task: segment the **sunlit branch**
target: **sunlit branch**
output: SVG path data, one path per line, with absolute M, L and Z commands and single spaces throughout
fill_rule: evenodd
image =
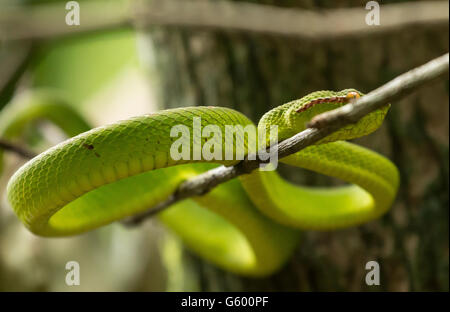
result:
M 278 157 L 282 158 L 299 151 L 309 146 L 346 125 L 356 122 L 367 114 L 393 101 L 401 98 L 411 93 L 421 86 L 427 83 L 447 75 L 449 67 L 449 53 L 444 55 L 399 76 L 384 85 L 362 97 L 355 102 L 343 106 L 335 110 L 316 116 L 311 122 L 309 128 L 278 144 Z M 221 166 L 203 173 L 180 184 L 174 193 L 165 200 L 144 212 L 129 218 L 123 222 L 128 225 L 135 225 L 178 202 L 189 197 L 204 195 L 217 186 L 241 175 L 252 172 L 265 162 L 257 158 L 251 161 L 252 157 L 248 158 L 234 166 L 229 167 Z
M 424 1 L 382 5 L 380 9 L 380 25 L 366 25 L 366 16 L 369 11 L 363 6 L 350 8 L 315 10 L 307 10 L 295 8 L 288 8 L 244 2 L 220 1 L 168 0 L 97 1 L 84 1 L 80 3 L 80 25 L 74 26 L 66 25 L 64 18 L 67 12 L 62 2 L 25 7 L 1 8 L 0 13 L 0 40 L 44 40 L 96 31 L 136 27 L 140 29 L 155 26 L 177 27 L 226 31 L 267 34 L 292 37 L 307 40 L 323 40 L 357 36 L 365 36 L 408 27 L 426 27 L 437 26 L 448 27 L 449 11 L 449 1 Z

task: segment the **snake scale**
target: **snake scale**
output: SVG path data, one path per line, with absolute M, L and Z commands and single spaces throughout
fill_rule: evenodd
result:
M 171 145 L 178 138 L 169 136 L 173 125 L 184 125 L 192 131 L 194 117 L 201 117 L 201 126 L 216 125 L 222 129 L 227 125 L 254 125 L 247 117 L 234 110 L 221 107 L 191 107 L 165 110 L 91 129 L 81 116 L 61 99 L 47 92 L 35 92 L 30 96 L 23 96 L 12 102 L 2 113 L 0 120 L 0 136 L 9 139 L 19 138 L 28 123 L 45 118 L 60 127 L 70 138 L 42 153 L 25 164 L 11 177 L 7 187 L 7 198 L 18 217 L 31 232 L 43 236 L 64 236 L 78 234 L 144 211 L 170 196 L 181 182 L 219 165 L 234 165 L 240 160 L 184 160 L 174 160 L 169 153 Z M 294 185 L 285 180 L 275 171 L 257 170 L 221 185 L 203 196 L 196 196 L 178 203 L 157 215 L 162 222 L 180 236 L 187 246 L 202 257 L 222 268 L 238 274 L 250 276 L 266 276 L 275 272 L 288 260 L 299 240 L 299 229 L 330 230 L 357 225 L 379 217 L 390 208 L 397 192 L 399 181 L 398 169 L 386 158 L 370 150 L 345 141 L 369 134 L 381 125 L 389 107 L 386 106 L 367 115 L 358 122 L 344 127 L 317 143 L 280 160 L 286 164 L 307 169 L 348 182 L 345 186 L 312 188 Z M 278 140 L 282 141 L 305 129 L 305 124 L 316 115 L 339 107 L 364 94 L 351 88 L 337 92 L 318 91 L 270 110 L 259 121 L 258 132 L 272 125 L 278 126 Z M 244 145 L 248 153 L 249 140 L 243 134 Z

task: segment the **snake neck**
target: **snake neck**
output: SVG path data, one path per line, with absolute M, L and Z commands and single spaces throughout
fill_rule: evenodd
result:
M 336 108 L 343 105 L 349 101 L 348 94 L 356 93 L 360 94 L 359 91 L 352 89 L 346 89 L 338 92 L 330 91 L 319 91 L 313 92 L 299 99 L 286 103 L 271 110 L 262 116 L 258 125 L 258 131 L 265 131 L 266 135 L 266 142 L 269 142 L 270 125 L 274 125 L 278 126 L 278 140 L 279 142 L 288 138 L 306 129 L 306 124 L 316 115 Z
M 267 144 L 270 142 L 270 130 L 271 126 L 278 126 L 278 143 L 296 134 L 297 132 L 293 130 L 289 120 L 288 111 L 290 111 L 293 106 L 294 101 L 282 105 L 275 108 L 264 114 L 260 120 L 258 124 L 258 132 L 261 133 L 261 132 L 265 133 L 265 136 Z
M 289 102 L 273 109 L 266 113 L 261 119 L 258 125 L 258 132 L 265 131 L 265 136 L 266 144 L 270 143 L 270 127 L 275 124 L 278 128 L 278 142 L 285 140 L 306 129 L 308 122 L 318 115 L 338 108 L 363 95 L 362 93 L 354 89 L 347 89 L 340 91 L 318 91 L 309 94 L 300 99 Z M 381 125 L 390 105 L 387 105 L 365 116 L 361 120 L 354 124 L 347 125 L 314 144 L 322 144 L 342 140 L 348 140 L 364 136 L 376 130 Z

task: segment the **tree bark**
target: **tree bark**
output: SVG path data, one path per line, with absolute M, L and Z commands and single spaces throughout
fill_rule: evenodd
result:
M 192 270 L 200 277 L 200 290 L 249 291 L 353 291 L 364 290 L 413 291 L 448 290 L 448 197 L 449 177 L 448 154 L 448 80 L 421 89 L 394 105 L 381 129 L 367 137 L 355 141 L 388 157 L 400 168 L 401 184 L 397 199 L 391 210 L 381 218 L 361 226 L 330 232 L 305 232 L 294 256 L 282 270 L 269 278 L 261 279 L 243 278 L 218 269 L 185 250 L 186 261 L 193 262 Z M 167 28 L 151 28 L 148 38 L 155 48 L 161 107 L 167 108 L 198 105 L 209 105 L 230 107 L 242 112 L 256 122 L 267 110 L 316 90 L 339 90 L 352 87 L 364 92 L 372 90 L 398 75 L 443 54 L 448 51 L 448 27 L 397 30 L 387 34 L 318 42 L 305 42 L 292 38 L 278 38 L 274 36 Z M 303 170 L 281 168 L 281 174 L 295 183 L 311 185 L 334 185 L 340 182 Z M 311 9 L 366 5 L 364 1 L 319 2 L 320 6 L 310 1 L 295 1 L 283 0 L 275 4 Z M 381 272 L 381 286 L 367 286 L 365 282 L 365 264 L 372 260 L 379 261 Z M 270 4 L 272 1 L 254 1 Z

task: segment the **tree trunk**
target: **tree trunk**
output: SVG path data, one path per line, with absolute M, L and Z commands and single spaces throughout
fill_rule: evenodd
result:
M 449 185 L 448 146 L 448 80 L 425 87 L 392 106 L 386 121 L 380 130 L 356 142 L 389 157 L 400 168 L 401 184 L 395 206 L 382 218 L 357 227 L 331 232 L 305 232 L 295 254 L 282 270 L 269 278 L 261 279 L 243 278 L 223 271 L 202 261 L 188 251 L 184 251 L 187 260 L 196 263 L 192 267 L 201 282 L 200 290 L 249 291 L 353 291 L 364 290 L 411 291 L 448 290 L 448 189 Z M 291 38 L 170 28 L 160 28 L 149 31 L 156 51 L 157 73 L 160 80 L 160 102 L 164 108 L 197 105 L 209 105 L 230 107 L 242 112 L 255 122 L 269 109 L 319 89 L 339 90 L 352 87 L 365 92 L 370 91 L 398 75 L 448 51 L 448 29 L 405 29 L 381 35 L 312 43 Z M 281 168 L 282 174 L 294 182 L 310 185 L 329 185 L 337 183 L 326 177 L 300 170 L 291 175 Z M 381 273 L 381 286 L 367 286 L 365 282 L 365 264 L 373 259 L 379 262 Z M 275 3 L 310 9 L 320 8 L 311 1 L 293 1 L 285 0 Z M 337 2 L 319 1 L 323 7 L 333 8 Z M 365 5 L 364 1 L 347 1 L 346 6 Z

